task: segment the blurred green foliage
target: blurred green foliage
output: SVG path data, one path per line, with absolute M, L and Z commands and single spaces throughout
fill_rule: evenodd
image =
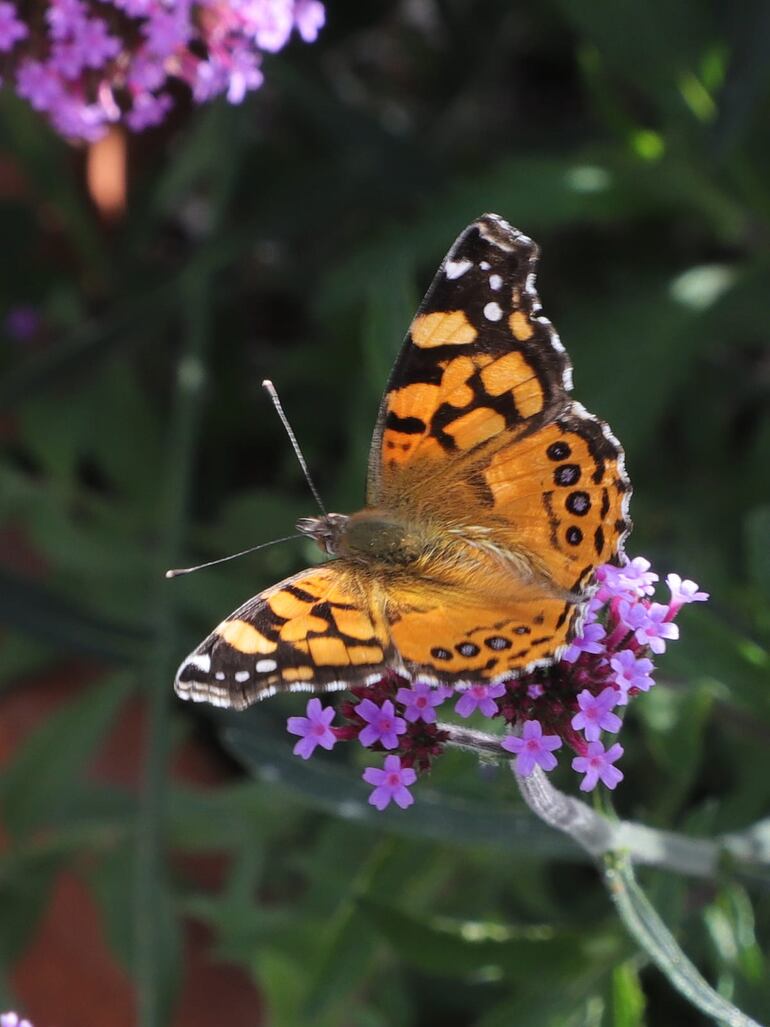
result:
M 176 582 L 162 580 L 165 567 L 218 556 L 288 532 L 297 516 L 314 512 L 291 452 L 258 385 L 266 375 L 275 380 L 329 508 L 347 510 L 360 505 L 369 436 L 383 383 L 419 296 L 456 233 L 483 210 L 497 211 L 540 242 L 540 296 L 573 356 L 577 398 L 609 421 L 625 446 L 635 491 L 630 551 L 699 581 L 714 600 L 681 616 L 682 641 L 660 660 L 660 686 L 632 708 L 618 805 L 624 814 L 657 826 L 706 834 L 739 828 L 767 814 L 770 802 L 770 339 L 766 325 L 770 266 L 769 5 L 583 0 L 337 4 L 332 0 L 320 43 L 269 60 L 266 87 L 244 106 L 183 111 L 163 132 L 131 140 L 129 213 L 119 224 L 101 224 L 84 188 L 83 160 L 9 94 L 1 98 L 0 163 L 21 185 L 2 192 L 1 308 L 32 303 L 45 318 L 39 338 L 0 345 L 0 504 L 7 559 L 1 572 L 2 688 L 33 688 L 32 676 L 80 661 L 97 681 L 34 731 L 0 778 L 2 818 L 13 844 L 0 855 L 0 997 L 8 995 L 8 970 L 30 939 L 58 868 L 76 866 L 98 897 L 111 947 L 135 977 L 144 1027 L 167 1023 L 179 982 L 181 916 L 197 917 L 213 928 L 217 952 L 255 976 L 273 1027 L 468 1024 L 480 1027 L 699 1023 L 623 935 L 596 875 L 577 851 L 521 809 L 508 775 L 456 753 L 443 758 L 408 813 L 370 814 L 349 752 L 307 766 L 292 758 L 283 723 L 300 700 L 278 699 L 237 717 L 181 707 L 170 699 L 174 666 L 199 639 L 241 600 L 316 557 L 297 542 Z M 725 995 L 759 1019 L 770 1018 L 768 893 L 736 884 L 728 872 L 709 885 L 650 871 L 641 877 L 686 950 Z M 139 796 L 83 774 L 130 692 L 140 694 L 150 720 L 145 786 Z M 168 758 L 191 735 L 236 756 L 246 774 L 208 792 L 169 782 Z M 229 854 L 227 879 L 219 893 L 205 892 L 170 870 L 169 848 Z

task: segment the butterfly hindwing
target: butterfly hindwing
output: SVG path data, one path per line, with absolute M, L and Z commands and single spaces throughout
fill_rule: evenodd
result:
M 390 658 L 389 641 L 380 616 L 371 606 L 361 576 L 342 560 L 301 572 L 253 598 L 222 622 L 181 665 L 174 686 L 180 697 L 240 709 L 279 691 L 333 691 L 367 679 Z

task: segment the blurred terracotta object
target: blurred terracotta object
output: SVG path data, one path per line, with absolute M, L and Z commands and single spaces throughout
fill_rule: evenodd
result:
M 108 948 L 98 906 L 82 877 L 66 869 L 56 878 L 49 903 L 33 938 L 10 976 L 19 1007 L 37 1027 L 135 1027 L 137 1014 L 131 978 Z M 262 1019 L 260 996 L 245 970 L 213 960 L 210 952 L 211 938 L 204 926 L 187 921 L 184 926 L 184 976 L 171 1027 L 205 1027 L 224 1022 L 230 1027 L 259 1027 Z M 10 760 L 16 747 L 49 715 L 95 682 L 100 670 L 93 665 L 74 660 L 60 665 L 55 674 L 41 675 L 0 696 L 0 767 Z M 93 779 L 133 790 L 139 787 L 145 728 L 144 706 L 136 697 L 128 701 L 88 771 Z M 227 780 L 228 772 L 215 753 L 194 738 L 181 747 L 173 759 L 173 777 L 195 787 L 212 787 Z M 191 857 L 175 852 L 174 864 L 201 889 L 213 889 L 220 886 L 226 870 L 225 858 L 214 853 Z M 0 823 L 0 848 L 6 848 L 9 840 Z
M 117 221 L 124 215 L 127 202 L 127 148 L 125 132 L 121 128 L 112 127 L 103 138 L 89 145 L 86 162 L 86 177 L 89 194 L 101 217 L 107 221 Z

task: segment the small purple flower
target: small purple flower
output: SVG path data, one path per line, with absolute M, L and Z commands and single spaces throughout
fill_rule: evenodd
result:
M 32 1027 L 32 1026 L 29 1020 L 20 1018 L 17 1013 L 9 1011 L 5 1013 L 0 1014 L 0 1027 Z
M 552 752 L 561 747 L 563 741 L 556 735 L 543 735 L 541 723 L 536 720 L 528 720 L 524 722 L 521 737 L 510 735 L 505 737 L 501 742 L 502 747 L 509 752 L 517 754 L 514 768 L 516 773 L 521 776 L 527 776 L 531 774 L 535 766 L 539 764 L 546 772 L 556 768 L 557 761 Z
M 449 695 L 453 694 L 451 690 L 445 690 L 443 686 L 433 687 L 424 682 L 417 681 L 410 688 L 400 687 L 395 698 L 404 705 L 404 718 L 411 723 L 421 720 L 425 723 L 436 723 L 435 707 L 440 706 Z
M 9 2 L 1 2 L 0 7 L 0 52 L 9 52 L 18 41 L 28 36 L 28 27 L 19 20 L 15 6 Z
M 639 657 L 631 650 L 624 650 L 615 654 L 610 661 L 610 665 L 615 674 L 614 680 L 620 689 L 618 700 L 618 705 L 626 705 L 628 701 L 628 693 L 631 688 L 644 692 L 648 691 L 654 684 L 651 674 L 654 668 L 651 660 L 643 657 Z
M 572 769 L 585 775 L 579 787 L 583 791 L 592 791 L 600 779 L 612 791 L 623 778 L 623 773 L 612 765 L 623 755 L 624 749 L 618 742 L 605 751 L 601 741 L 591 741 L 587 747 L 587 755 L 575 757 L 572 761 Z
M 527 686 L 527 696 L 532 699 L 539 699 L 545 692 L 544 686 L 538 682 Z
M 607 687 L 596 697 L 586 688 L 578 694 L 577 699 L 580 710 L 571 720 L 571 726 L 576 730 L 583 730 L 586 738 L 590 743 L 598 740 L 602 730 L 613 732 L 617 732 L 623 724 L 620 718 L 610 711 L 618 704 L 619 692 L 612 687 Z
M 679 636 L 679 629 L 677 625 L 667 621 L 668 607 L 654 602 L 648 606 L 640 602 L 631 604 L 622 599 L 618 605 L 618 612 L 621 619 L 626 626 L 634 632 L 635 637 L 639 644 L 647 646 L 656 654 L 660 654 L 666 651 L 666 640 L 676 640 Z
M 367 747 L 380 742 L 385 749 L 393 749 L 398 747 L 398 735 L 406 733 L 407 727 L 406 723 L 403 718 L 396 716 L 392 700 L 385 700 L 381 707 L 369 699 L 364 699 L 356 706 L 356 712 L 367 722 L 367 726 L 362 729 L 359 735 L 359 740 L 363 746 Z
M 501 683 L 490 685 L 473 685 L 463 691 L 455 706 L 455 711 L 464 718 L 470 717 L 477 708 L 484 716 L 491 717 L 498 713 L 498 707 L 494 700 L 504 695 L 506 691 L 505 685 Z
M 318 745 L 327 750 L 331 750 L 337 740 L 330 727 L 331 722 L 334 718 L 335 712 L 333 707 L 323 708 L 319 699 L 315 697 L 308 701 L 305 718 L 295 716 L 288 718 L 287 725 L 289 733 L 301 736 L 299 740 L 294 747 L 293 753 L 304 759 L 308 759 Z
M 600 582 L 599 596 L 605 601 L 614 597 L 623 597 L 630 593 L 636 596 L 653 595 L 659 576 L 650 570 L 651 563 L 643 557 L 637 557 L 620 567 L 608 564 L 602 565 L 597 571 L 597 577 Z
M 598 622 L 584 624 L 581 635 L 575 638 L 562 655 L 561 659 L 569 663 L 575 663 L 582 652 L 594 654 L 599 654 L 605 651 L 601 641 L 606 635 L 605 628 Z
M 709 593 L 699 591 L 696 583 L 689 579 L 682 579 L 678 574 L 670 573 L 666 578 L 666 583 L 669 588 L 671 595 L 668 614 L 669 619 L 672 619 L 683 605 L 694 602 L 701 602 L 709 600 Z
M 385 758 L 384 769 L 366 768 L 362 775 L 364 780 L 375 787 L 368 800 L 370 804 L 375 806 L 380 811 L 386 808 L 392 799 L 400 808 L 405 809 L 413 803 L 414 799 L 408 789 L 416 780 L 416 772 L 410 767 L 402 768 L 400 758 L 394 755 L 390 755 Z

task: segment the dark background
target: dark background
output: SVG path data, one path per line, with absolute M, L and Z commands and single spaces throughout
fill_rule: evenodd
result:
M 293 757 L 284 718 L 305 708 L 301 696 L 269 702 L 235 720 L 172 700 L 173 669 L 190 648 L 239 602 L 315 558 L 301 541 L 167 583 L 161 572 L 286 534 L 314 507 L 260 381 L 274 379 L 328 507 L 348 512 L 362 502 L 366 453 L 381 390 L 414 308 L 454 236 L 481 211 L 497 211 L 541 244 L 540 294 L 574 361 L 577 398 L 610 422 L 625 447 L 634 488 L 631 553 L 698 581 L 713 601 L 681 614 L 682 641 L 659 661 L 657 690 L 635 703 L 624 731 L 626 779 L 615 796 L 620 813 L 653 825 L 709 835 L 750 825 L 769 811 L 770 341 L 767 328 L 770 251 L 768 4 L 609 0 L 331 3 L 320 40 L 265 60 L 266 86 L 239 107 L 179 108 L 167 126 L 128 140 L 128 208 L 118 217 L 101 214 L 86 183 L 86 152 L 55 138 L 41 120 L 6 91 L 0 107 L 1 316 L 29 304 L 42 321 L 27 339 L 7 324 L 0 343 L 0 762 L 0 1005 L 23 1007 L 41 1027 L 220 1023 L 285 1027 L 668 1025 L 701 1023 L 627 939 L 592 868 L 523 810 L 507 773 L 452 753 L 418 787 L 411 812 L 363 813 L 358 754 L 344 751 L 305 764 Z M 685 948 L 719 989 L 758 1019 L 769 1017 L 767 877 L 735 878 L 727 868 L 718 881 L 647 872 L 641 878 Z

